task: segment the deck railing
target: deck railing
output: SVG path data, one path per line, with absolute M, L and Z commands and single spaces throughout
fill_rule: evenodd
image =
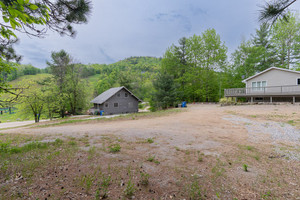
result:
M 260 95 L 264 96 L 269 95 L 300 95 L 300 85 L 289 85 L 287 86 L 275 86 L 263 87 L 243 88 L 239 88 L 225 89 L 224 91 L 225 97 L 236 96 L 248 96 L 255 95 L 259 96 Z

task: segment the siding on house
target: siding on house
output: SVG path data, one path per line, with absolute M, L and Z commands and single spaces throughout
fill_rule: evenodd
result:
M 287 86 L 296 85 L 298 84 L 297 80 L 300 79 L 300 73 L 297 73 L 288 71 L 280 70 L 275 68 L 268 71 L 250 79 L 246 81 L 246 88 L 248 88 L 252 87 L 252 82 L 265 81 L 267 82 L 266 86 L 268 87 L 273 86 Z
M 102 93 L 91 101 L 94 105 L 94 107 L 90 109 L 91 114 L 92 113 L 99 112 L 100 110 L 104 111 L 104 114 L 116 114 L 129 113 L 138 112 L 138 103 L 142 101 L 126 88 L 123 85 L 122 87 L 112 88 Z
M 100 105 L 103 107 L 101 107 L 104 112 L 104 114 L 114 114 L 127 113 L 138 112 L 138 103 L 139 103 L 137 99 L 124 89 L 122 89 L 110 98 L 103 104 Z M 118 105 L 119 106 L 115 107 L 114 103 L 115 105 L 116 102 Z M 107 108 L 105 105 L 106 103 L 108 106 Z M 125 95 L 126 94 L 129 96 L 125 97 Z

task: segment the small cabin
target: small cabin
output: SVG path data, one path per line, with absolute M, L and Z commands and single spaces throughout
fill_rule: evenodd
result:
M 104 115 L 118 114 L 131 113 L 138 112 L 138 106 L 139 102 L 143 102 L 124 86 L 123 86 L 121 87 L 112 88 L 102 93 L 91 101 L 94 105 L 94 107 L 90 109 L 90 114 L 100 113 L 100 111 L 102 111 Z

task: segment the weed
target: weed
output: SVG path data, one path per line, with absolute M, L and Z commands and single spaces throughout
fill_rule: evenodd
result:
M 198 153 L 198 160 L 196 161 L 201 162 L 203 162 L 203 158 L 204 154 L 202 152 L 201 155 L 199 151 Z
M 192 182 L 190 186 L 189 195 L 191 200 L 198 200 L 202 199 L 201 189 L 199 185 L 197 180 L 196 180 Z
M 107 176 L 103 175 L 102 178 L 102 183 L 98 185 L 102 186 L 97 190 L 95 195 L 95 199 L 104 199 L 108 197 L 108 188 L 110 184 L 111 180 L 111 176 L 109 175 Z M 101 191 L 102 188 L 102 193 Z
M 271 198 L 271 191 L 266 192 L 268 193 L 262 195 L 262 199 L 269 199 L 270 196 Z
M 252 146 L 246 146 L 246 149 L 250 151 L 251 151 L 255 148 Z
M 154 162 L 156 164 L 160 164 L 160 162 L 159 161 L 155 159 L 155 155 L 151 156 L 149 154 L 149 158 L 148 156 L 147 161 L 152 162 Z
M 61 146 L 63 144 L 63 140 L 62 140 L 58 138 L 54 141 L 54 145 L 59 146 Z
M 68 144 L 72 146 L 76 146 L 77 144 L 77 142 L 75 141 L 69 141 Z
M 243 170 L 246 172 L 248 172 L 248 165 L 247 164 L 243 164 Z
M 254 155 L 256 156 L 252 156 L 258 161 L 260 160 L 260 156 L 258 155 Z
M 88 154 L 89 154 L 88 157 L 89 160 L 92 159 L 96 152 L 96 147 L 94 146 L 90 148 L 89 147 Z
M 150 156 L 147 158 L 147 161 L 152 162 L 154 162 L 155 158 L 155 155 L 153 156 L 148 155 Z
M 147 142 L 151 144 L 151 143 L 155 143 L 154 142 L 153 138 L 147 138 Z
M 128 198 L 132 197 L 135 191 L 136 190 L 135 185 L 132 181 L 131 178 L 130 178 L 124 191 L 125 196 L 130 197 Z
M 149 178 L 151 176 L 147 173 L 140 172 L 142 173 L 140 173 L 141 177 L 141 185 L 147 186 L 149 183 Z
M 80 180 L 80 184 L 83 188 L 84 186 L 86 190 L 86 193 L 88 193 L 93 183 L 94 179 L 95 178 L 91 175 L 83 175 Z
M 175 147 L 176 151 L 180 151 L 180 148 L 179 147 Z
M 119 152 L 121 150 L 121 146 L 118 144 L 113 144 L 109 146 L 109 152 L 114 153 Z

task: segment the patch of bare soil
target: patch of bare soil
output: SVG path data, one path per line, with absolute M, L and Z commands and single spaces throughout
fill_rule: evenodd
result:
M 9 137 L 13 141 L 19 141 L 15 138 L 37 138 L 44 141 L 54 141 L 57 137 L 64 141 L 62 145 L 53 147 L 42 151 L 26 152 L 22 154 L 5 155 L 1 161 L 7 163 L 4 168 L 1 164 L 0 187 L 0 198 L 9 199 L 104 199 L 218 199 L 296 199 L 300 197 L 300 161 L 291 158 L 284 152 L 292 150 L 295 154 L 300 153 L 300 147 L 295 143 L 291 143 L 283 138 L 277 136 L 275 144 L 271 134 L 264 133 L 267 129 L 260 129 L 256 133 L 251 132 L 251 127 L 267 123 L 283 123 L 291 120 L 295 121 L 300 114 L 298 106 L 288 106 L 284 105 L 276 106 L 266 105 L 221 107 L 217 105 L 190 105 L 187 112 L 177 113 L 159 117 L 110 121 L 104 121 L 65 125 L 41 128 L 25 128 L 0 131 L 2 141 Z M 42 162 L 30 168 L 30 163 L 35 161 L 35 157 Z M 21 175 L 21 179 L 16 179 L 17 172 Z M 293 125 L 294 130 L 296 135 L 299 130 Z M 282 117 L 273 119 L 273 115 Z

